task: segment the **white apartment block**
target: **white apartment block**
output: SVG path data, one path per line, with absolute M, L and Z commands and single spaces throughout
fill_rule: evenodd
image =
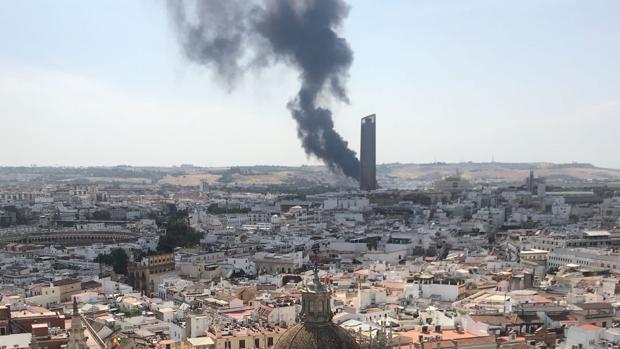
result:
M 620 254 L 600 249 L 570 248 L 558 248 L 548 254 L 547 263 L 547 268 L 565 266 L 568 264 L 578 265 L 584 267 L 602 268 L 607 269 L 614 273 L 620 273 Z

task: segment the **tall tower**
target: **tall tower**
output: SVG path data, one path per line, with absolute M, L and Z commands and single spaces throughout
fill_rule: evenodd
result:
M 361 119 L 361 138 L 360 161 L 359 182 L 361 190 L 373 190 L 377 189 L 376 174 L 376 115 L 372 114 Z
M 71 327 L 69 333 L 69 340 L 67 344 L 67 349 L 88 349 L 87 338 L 84 334 L 85 329 L 82 323 L 78 309 L 77 299 L 74 296 L 73 303 L 73 313 L 71 321 Z

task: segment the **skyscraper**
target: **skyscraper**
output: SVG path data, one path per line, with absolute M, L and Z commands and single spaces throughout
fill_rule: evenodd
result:
M 373 190 L 377 189 L 376 174 L 376 115 L 372 114 L 361 119 L 361 140 L 359 181 L 361 190 Z

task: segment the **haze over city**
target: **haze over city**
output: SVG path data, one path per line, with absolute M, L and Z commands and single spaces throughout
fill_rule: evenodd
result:
M 617 133 L 620 126 L 620 61 L 618 1 L 536 1 L 393 1 L 380 4 L 365 0 L 353 2 L 338 31 L 354 52 L 347 85 L 349 104 L 328 97 L 318 101 L 332 109 L 335 128 L 354 151 L 359 152 L 359 118 L 377 112 L 377 162 L 414 163 L 476 161 L 590 163 L 604 167 L 619 167 Z M 56 1 L 7 1 L 0 3 L 0 103 L 3 134 L 0 143 L 3 150 L 0 165 L 176 165 L 184 163 L 213 166 L 266 164 L 283 165 L 322 164 L 320 160 L 305 154 L 296 133 L 296 124 L 285 105 L 299 90 L 298 72 L 283 62 L 247 72 L 231 87 L 212 71 L 185 58 L 164 1 L 107 1 L 102 3 Z

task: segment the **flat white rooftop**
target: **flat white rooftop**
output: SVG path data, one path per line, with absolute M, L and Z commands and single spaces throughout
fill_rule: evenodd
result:
M 584 235 L 592 237 L 603 236 L 610 236 L 610 232 L 609 231 L 601 230 L 592 230 L 590 231 L 584 231 Z

